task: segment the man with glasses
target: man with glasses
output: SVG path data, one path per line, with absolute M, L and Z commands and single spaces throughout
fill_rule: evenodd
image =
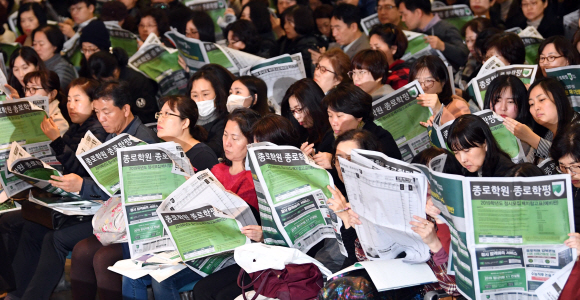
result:
M 59 27 L 63 34 L 69 38 L 72 38 L 75 34 L 78 31 L 88 24 L 91 21 L 95 18 L 94 14 L 96 2 L 95 0 L 71 0 L 69 6 L 69 12 L 72 18 L 72 22 L 65 22 L 59 23 Z
M 376 7 L 376 11 L 378 16 L 379 21 L 381 24 L 385 24 L 389 23 L 394 25 L 401 29 L 406 29 L 405 25 L 401 21 L 401 15 L 397 6 L 394 0 L 379 0 Z

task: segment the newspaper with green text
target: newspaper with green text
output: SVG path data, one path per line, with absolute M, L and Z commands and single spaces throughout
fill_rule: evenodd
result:
M 290 146 L 278 146 L 271 143 L 257 143 L 248 146 L 247 160 L 253 177 L 257 195 L 264 238 L 264 243 L 296 248 L 303 252 L 307 252 L 312 247 L 326 238 L 333 238 L 337 239 L 342 254 L 347 256 L 340 233 L 341 221 L 327 206 L 327 199 L 333 197 L 327 186 L 335 187 L 332 178 L 326 170 L 318 166 L 301 152 L 298 148 Z
M 546 73 L 548 77 L 552 77 L 558 80 L 563 86 L 572 106 L 575 111 L 580 112 L 580 65 L 571 65 L 573 66 L 568 66 L 546 69 Z
M 171 242 L 156 211 L 162 201 L 186 181 L 186 177 L 194 175 L 193 168 L 180 145 L 173 142 L 165 142 L 117 149 L 118 175 L 120 180 L 121 200 L 125 219 L 130 253 L 132 260 L 144 254 L 175 249 Z
M 418 95 L 424 93 L 418 81 L 415 80 L 401 88 L 372 102 L 372 109 L 375 123 L 391 133 L 397 144 L 402 155 L 403 160 L 409 162 L 417 154 L 423 150 L 430 147 L 430 142 L 428 132 L 420 123 L 428 119 L 433 114 L 429 108 L 418 105 L 416 99 Z

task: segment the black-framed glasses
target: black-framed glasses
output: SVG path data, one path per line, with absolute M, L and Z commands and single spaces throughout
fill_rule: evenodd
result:
M 24 92 L 27 93 L 31 94 L 32 95 L 37 94 L 35 93 L 39 90 L 44 90 L 44 88 L 40 87 L 41 88 L 33 87 L 24 87 Z
M 336 73 L 330 70 L 325 67 L 320 65 L 321 64 L 316 64 L 315 70 L 320 70 L 321 74 L 323 74 L 327 72 L 329 72 L 336 75 Z
M 155 119 L 166 118 L 170 116 L 175 116 L 181 118 L 179 119 L 184 119 L 183 117 L 176 114 L 171 113 L 167 112 L 156 112 L 155 115 Z
M 551 62 L 555 61 L 555 59 L 563 57 L 562 55 L 558 56 L 540 56 L 539 58 L 539 62 L 542 63 L 546 61 L 547 59 L 547 62 Z
M 559 165 L 557 169 L 558 172 L 564 174 L 570 173 L 571 175 L 575 175 L 580 173 L 580 166 L 571 166 L 567 167 L 562 165 Z

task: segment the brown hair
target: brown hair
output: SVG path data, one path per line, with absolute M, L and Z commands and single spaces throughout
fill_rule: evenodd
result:
M 324 58 L 328 59 L 332 66 L 335 72 L 335 78 L 343 82 L 350 81 L 348 74 L 350 67 L 351 62 L 349 56 L 342 51 L 342 50 L 338 48 L 334 48 L 328 50 L 319 57 L 318 63 Z

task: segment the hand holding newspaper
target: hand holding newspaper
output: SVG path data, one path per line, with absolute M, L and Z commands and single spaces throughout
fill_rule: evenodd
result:
M 199 274 L 205 276 L 233 263 L 231 251 L 238 246 L 246 244 L 251 241 L 239 230 L 244 226 L 257 224 L 249 206 L 245 201 L 236 195 L 226 191 L 222 185 L 209 170 L 203 170 L 191 177 L 164 200 L 157 209 L 157 213 L 166 231 L 169 235 L 179 254 L 188 267 Z
M 412 230 L 410 222 L 415 220 L 413 216 L 425 218 L 425 214 L 427 182 L 425 176 L 417 169 L 401 161 L 386 157 L 381 153 L 373 151 L 363 151 L 363 155 L 359 155 L 357 150 L 352 150 L 351 157 L 352 162 L 338 157 L 351 208 L 359 215 L 362 224 L 355 227 L 361 245 L 370 260 L 379 260 L 394 259 L 402 252 L 407 253 L 404 262 L 411 263 L 421 263 L 427 261 L 430 256 L 428 246 L 424 243 L 419 235 Z M 388 167 L 381 167 L 372 160 L 365 157 L 365 155 L 376 157 Z M 391 169 L 399 169 L 404 172 L 390 171 Z
M 117 149 L 139 145 L 143 145 L 147 143 L 125 133 L 119 135 L 104 143 L 93 147 L 89 146 L 96 143 L 90 135 L 84 139 L 85 141 L 81 141 L 82 149 L 88 149 L 82 153 L 76 155 L 78 159 L 98 186 L 110 196 L 118 192 L 120 187 L 119 171 L 117 161 Z
M 253 175 L 259 205 L 265 244 L 278 245 L 296 248 L 303 252 L 307 252 L 312 247 L 326 238 L 336 238 L 343 255 L 347 256 L 340 233 L 342 222 L 327 206 L 327 199 L 333 197 L 327 186 L 335 187 L 332 178 L 328 172 L 311 161 L 297 147 L 287 146 L 278 146 L 271 143 L 255 143 L 248 146 L 247 161 Z
M 74 193 L 70 193 L 63 190 L 52 185 L 48 180 L 58 180 L 51 177 L 52 176 L 62 177 L 61 173 L 41 160 L 33 157 L 22 148 L 17 142 L 13 142 L 10 151 L 10 155 L 6 163 L 7 165 L 7 170 L 28 183 L 46 191 L 61 196 L 79 199 L 78 195 Z
M 449 225 L 451 236 L 450 255 L 452 259 L 448 266 L 454 273 L 459 291 L 469 299 L 478 300 L 503 297 L 556 299 L 568 275 L 565 268 L 574 262 L 577 251 L 564 245 L 568 232 L 574 232 L 572 197 L 570 177 L 565 175 L 556 175 L 535 177 L 491 178 L 467 177 L 446 174 L 434 171 L 424 166 L 415 165 L 425 173 L 430 183 L 433 204 L 441 210 L 441 215 Z
M 161 202 L 174 191 L 184 182 L 186 177 L 194 175 L 193 168 L 184 153 L 180 145 L 174 142 L 167 142 L 148 145 L 137 146 L 117 149 L 118 174 L 120 181 L 121 201 L 125 219 L 130 253 L 133 258 L 149 253 L 175 249 L 166 233 L 156 211 Z

